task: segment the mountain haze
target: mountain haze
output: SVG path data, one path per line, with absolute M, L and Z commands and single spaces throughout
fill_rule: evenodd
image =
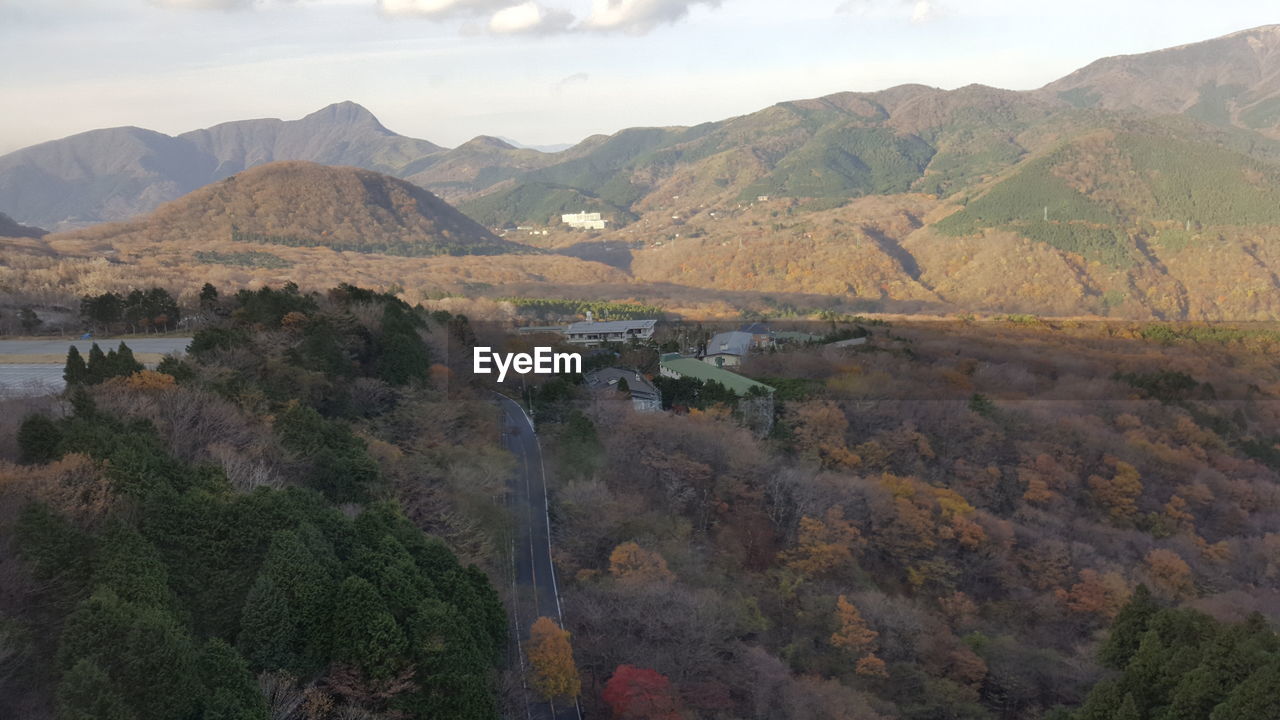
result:
M 414 159 L 440 151 L 439 147 L 426 141 L 403 137 L 386 129 L 368 111 L 352 102 L 334 104 L 294 122 L 269 119 L 232 122 L 174 137 L 132 126 L 91 131 L 26 148 L 0 157 L 0 204 L 21 222 L 62 229 L 131 218 L 206 185 L 251 167 L 280 160 L 300 160 L 391 172 Z
M 377 169 L 378 176 L 347 167 L 327 174 L 320 165 L 271 165 L 204 188 L 135 222 L 54 235 L 48 243 L 84 254 L 154 238 L 167 243 L 224 242 L 321 247 L 390 256 L 527 252 L 527 246 L 500 240 L 483 228 L 505 228 L 513 240 L 539 247 L 547 272 L 532 272 L 528 254 L 492 260 L 484 277 L 518 277 L 533 284 L 596 286 L 601 282 L 696 293 L 804 294 L 823 307 L 845 302 L 861 311 L 1025 313 L 1167 319 L 1277 319 L 1280 309 L 1280 26 L 1268 26 L 1166 51 L 1103 59 L 1039 90 L 1020 92 L 976 85 L 947 90 L 917 85 L 783 102 L 743 116 L 687 127 L 638 127 L 588 138 L 561 153 L 543 153 L 483 134 L 452 150 L 397 135 L 357 104 L 339 103 L 297 121 L 261 120 L 229 123 L 175 137 L 132 128 L 96 131 L 0 157 L 0 204 L 18 220 L 131 216 L 210 178 L 288 157 Z M 600 211 L 611 222 L 604 231 L 580 232 L 559 225 L 561 212 Z M 472 266 L 455 265 L 451 285 L 469 293 L 492 290 Z

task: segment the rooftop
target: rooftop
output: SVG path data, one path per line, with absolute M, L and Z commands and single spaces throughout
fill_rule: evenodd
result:
M 740 331 L 731 331 L 715 334 L 708 343 L 706 351 L 708 355 L 725 354 L 739 356 L 745 356 L 749 351 L 754 337 L 750 332 Z
M 656 387 L 636 371 L 622 368 L 610 367 L 591 372 L 586 375 L 587 385 L 593 389 L 609 387 L 615 387 L 620 379 L 625 379 L 628 387 L 633 396 L 658 398 L 658 392 Z
M 745 395 L 753 388 L 758 387 L 769 393 L 773 393 L 773 388 L 741 375 L 711 365 L 694 358 L 686 358 L 682 357 L 662 361 L 661 365 L 682 376 L 695 378 L 704 382 L 712 380 L 721 384 L 739 395 Z
M 582 321 L 571 324 L 565 332 L 569 334 L 604 333 L 612 333 L 625 332 L 631 330 L 640 330 L 651 329 L 656 325 L 657 319 L 645 319 L 641 320 L 624 320 L 593 322 L 589 321 Z

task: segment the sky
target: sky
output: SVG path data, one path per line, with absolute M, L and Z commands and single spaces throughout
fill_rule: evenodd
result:
M 752 112 L 777 102 L 845 91 L 871 91 L 909 82 L 951 88 L 978 83 L 1013 89 L 1036 88 L 1102 56 L 1151 51 L 1279 21 L 1280 14 L 1259 0 L 1073 0 L 475 0 L 0 0 L 0 153 L 96 128 L 131 124 L 173 134 L 232 120 L 265 117 L 295 119 L 336 101 L 360 102 L 393 131 L 452 147 L 485 133 L 536 146 L 566 143 L 632 126 L 689 125 Z

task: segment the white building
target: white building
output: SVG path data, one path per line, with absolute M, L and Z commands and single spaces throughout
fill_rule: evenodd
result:
M 584 212 L 564 214 L 561 217 L 562 223 L 570 227 L 580 229 L 589 229 L 602 230 L 606 228 L 607 220 L 603 219 L 601 213 L 597 212 L 592 213 Z
M 644 340 L 652 338 L 657 320 L 653 319 L 644 320 L 626 320 L 597 322 L 589 321 L 572 323 L 565 331 L 566 338 L 569 343 L 586 346 L 593 346 L 611 342 L 626 342 L 633 339 Z

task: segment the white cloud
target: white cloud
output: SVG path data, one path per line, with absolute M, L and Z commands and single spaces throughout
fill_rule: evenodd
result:
M 936 17 L 937 13 L 937 7 L 929 0 L 918 0 L 914 6 L 911 17 L 911 22 L 919 24 L 928 22 Z
M 378 0 L 378 7 L 385 14 L 391 16 L 419 17 L 433 19 L 461 16 L 475 16 L 501 10 L 510 4 L 510 0 Z
M 254 0 L 151 0 L 152 4 L 166 8 L 202 10 L 230 10 L 248 8 L 254 4 Z
M 563 10 L 545 8 L 533 0 L 499 10 L 491 18 L 488 25 L 489 32 L 496 34 L 552 34 L 566 31 L 575 19 L 571 14 Z
M 683 18 L 693 6 L 701 4 L 715 7 L 720 5 L 721 0 L 594 0 L 591 12 L 583 24 L 584 29 L 606 32 L 618 31 L 634 34 L 645 34 L 659 25 L 673 23 Z

